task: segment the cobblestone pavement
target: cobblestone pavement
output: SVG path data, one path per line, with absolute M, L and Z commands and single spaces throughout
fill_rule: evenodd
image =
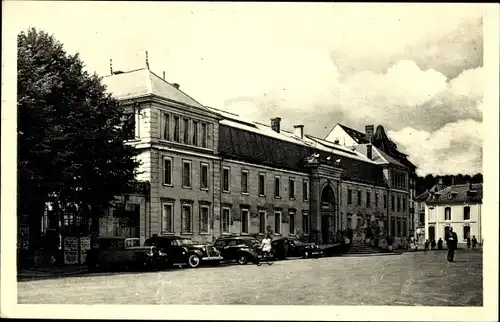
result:
M 305 260 L 301 259 L 276 262 L 272 265 L 233 265 L 192 269 L 177 269 L 169 271 L 138 273 L 110 273 L 34 281 L 18 282 L 18 303 L 23 304 L 173 304 L 205 304 L 312 305 L 419 305 L 442 306 L 481 306 L 483 302 L 482 295 L 482 252 L 458 251 L 455 263 L 446 263 L 446 251 L 404 253 L 396 256 L 344 257 L 336 257 Z

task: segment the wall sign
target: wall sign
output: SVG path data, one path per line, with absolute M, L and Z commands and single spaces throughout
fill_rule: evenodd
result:
M 64 238 L 64 263 L 67 264 L 78 264 L 78 237 L 68 237 Z

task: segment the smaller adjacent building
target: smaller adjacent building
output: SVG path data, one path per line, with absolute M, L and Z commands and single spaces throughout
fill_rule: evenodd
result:
M 459 243 L 465 243 L 468 237 L 475 236 L 479 243 L 482 243 L 482 220 L 481 216 L 482 212 L 482 183 L 477 184 L 467 183 L 468 184 L 454 185 L 435 191 L 429 191 L 425 203 L 425 239 L 437 241 L 439 238 L 444 239 L 451 226 L 458 236 Z

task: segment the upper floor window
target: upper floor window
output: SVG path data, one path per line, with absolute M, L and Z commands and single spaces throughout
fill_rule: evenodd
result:
M 277 176 L 275 178 L 274 193 L 275 197 L 280 197 L 280 178 L 281 177 Z
M 366 207 L 369 208 L 371 203 L 371 196 L 370 192 L 366 192 Z
M 137 112 L 131 112 L 127 113 L 124 113 L 122 118 L 123 124 L 124 139 L 127 140 L 132 140 L 136 138 L 136 116 Z
M 379 206 L 379 195 L 377 192 L 375 195 L 375 207 L 378 208 Z
M 200 183 L 200 188 L 203 189 L 208 190 L 208 179 L 209 165 L 205 163 L 201 163 L 200 168 L 201 168 Z
M 175 142 L 180 142 L 180 120 L 179 116 L 174 116 L 174 131 L 173 138 Z
M 242 170 L 241 175 L 241 192 L 244 193 L 248 193 L 248 171 L 246 170 Z
M 407 203 L 406 205 L 407 202 L 406 197 L 402 197 L 402 210 L 405 211 L 406 211 L 406 207 Z
M 183 187 L 187 188 L 191 188 L 191 161 L 183 160 Z
M 401 210 L 401 200 L 400 196 L 397 196 L 397 212 L 400 212 Z
M 172 159 L 170 158 L 164 158 L 163 167 L 163 174 L 164 172 L 163 180 L 163 184 L 166 185 L 172 185 Z
M 230 190 L 230 169 L 228 168 L 223 168 L 223 191 L 225 192 L 229 192 Z
M 308 200 L 309 188 L 309 184 L 307 180 L 303 180 L 303 200 L 306 201 Z
M 357 193 L 357 204 L 359 207 L 362 203 L 362 195 L 361 190 L 358 190 Z
M 207 148 L 208 137 L 207 124 L 205 123 L 201 123 L 201 145 L 203 148 Z
M 259 191 L 259 196 L 264 196 L 265 194 L 265 174 L 263 173 L 259 173 L 258 187 Z
M 352 204 L 352 191 L 353 190 L 349 189 L 347 191 L 347 202 L 348 204 Z
M 290 178 L 289 181 L 289 198 L 291 199 L 295 199 L 295 180 L 294 178 Z
M 198 146 L 199 142 L 198 141 L 198 121 L 193 120 L 192 125 L 192 144 L 196 146 Z
M 383 206 L 385 210 L 387 207 L 387 195 L 385 194 L 383 194 Z
M 395 195 L 392 195 L 391 198 L 391 211 L 395 211 Z
M 170 140 L 170 114 L 166 112 L 163 112 L 162 123 L 162 134 L 161 138 L 166 140 Z
M 466 220 L 470 220 L 470 208 L 469 206 L 465 206 L 463 209 L 463 219 Z
M 451 220 L 451 207 L 445 207 L 445 220 Z
M 183 121 L 184 126 L 183 127 L 183 143 L 185 144 L 189 144 L 189 120 L 188 118 L 184 118 Z

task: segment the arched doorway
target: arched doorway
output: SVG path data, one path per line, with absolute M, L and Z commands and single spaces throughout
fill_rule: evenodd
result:
M 332 243 L 330 234 L 331 228 L 335 228 L 335 221 L 334 223 L 336 206 L 334 190 L 329 183 L 323 187 L 321 194 L 321 225 L 322 243 L 327 244 Z

